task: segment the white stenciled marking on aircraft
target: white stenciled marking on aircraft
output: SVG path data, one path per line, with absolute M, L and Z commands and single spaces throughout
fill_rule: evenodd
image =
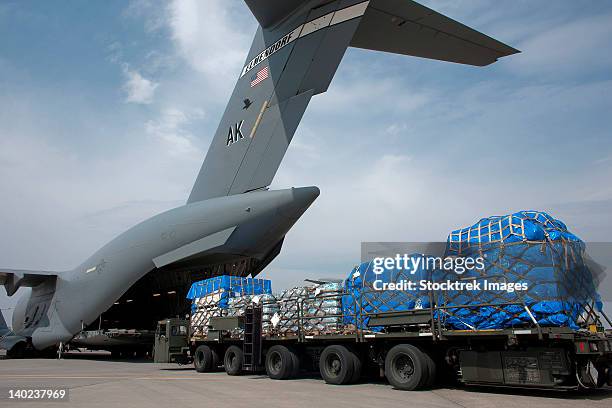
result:
M 90 273 L 95 271 L 97 268 L 97 266 L 93 266 L 95 267 L 92 267 L 86 270 L 86 273 Z
M 242 127 L 244 123 L 244 120 L 240 120 L 242 121 L 236 123 L 232 126 L 230 126 L 226 142 L 226 145 L 229 146 L 241 139 L 244 139 L 244 136 L 242 132 Z
M 253 58 L 243 69 L 240 78 L 265 60 L 291 43 L 300 38 L 325 28 L 362 16 L 365 12 L 369 4 L 369 0 L 332 12 L 301 25 L 287 34 Z
M 244 68 L 242 72 L 241 77 L 242 77 L 252 69 L 278 51 L 294 41 L 298 38 L 300 32 L 303 27 L 303 25 L 297 28 L 284 36 L 279 40 L 263 51 L 249 62 Z

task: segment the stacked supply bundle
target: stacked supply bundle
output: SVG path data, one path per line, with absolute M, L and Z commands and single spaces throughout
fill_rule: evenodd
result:
M 308 286 L 298 287 L 286 290 L 276 296 L 278 311 L 271 317 L 271 325 L 268 330 L 263 329 L 266 334 L 273 334 L 285 336 L 296 335 L 302 327 L 303 334 L 310 335 L 328 334 L 337 333 L 342 329 L 342 308 L 341 304 L 343 288 L 341 283 L 329 282 Z
M 316 285 L 312 287 L 308 287 L 309 296 L 304 300 L 303 309 L 303 320 L 305 333 L 310 335 L 335 334 L 341 330 L 342 326 L 342 303 L 343 284 L 334 282 L 329 282 Z
M 277 301 L 278 311 L 272 316 L 271 321 L 272 325 L 269 331 L 263 331 L 269 335 L 276 335 L 287 336 L 299 333 L 299 321 L 300 311 L 303 301 L 307 296 L 307 287 L 296 287 L 281 292 L 275 296 Z
M 188 293 L 187 298 L 192 300 L 192 310 L 190 322 L 191 335 L 199 336 L 203 336 L 207 335 L 211 318 L 237 314 L 240 307 L 247 305 L 247 301 L 252 301 L 254 295 L 271 295 L 271 281 L 262 279 L 256 279 L 231 276 L 220 276 L 193 283 Z
M 263 294 L 259 300 L 259 302 L 262 306 L 262 333 L 268 333 L 272 330 L 273 326 L 273 317 L 278 314 L 279 309 L 279 305 L 277 300 L 275 296 L 271 294 Z
M 271 331 L 272 324 L 271 321 L 274 314 L 278 312 L 278 304 L 275 297 L 271 294 L 265 293 L 260 295 L 253 295 L 247 294 L 236 297 L 229 298 L 228 316 L 243 316 L 246 309 L 250 306 L 262 306 L 262 329 L 264 333 Z M 234 336 L 238 336 L 242 334 L 243 330 L 241 329 L 237 329 L 230 333 Z
M 484 261 L 485 269 L 467 271 L 461 279 L 473 279 L 483 284 L 483 290 L 471 292 L 463 291 L 446 291 L 437 299 L 440 306 L 446 306 L 445 321 L 448 327 L 458 329 L 496 329 L 529 325 L 536 322 L 543 326 L 565 326 L 575 328 L 586 323 L 586 315 L 599 304 L 593 277 L 584 262 L 585 244 L 567 229 L 565 224 L 543 212 L 531 211 L 522 211 L 510 215 L 485 218 L 472 226 L 451 232 L 447 242 L 447 255 L 457 257 L 481 257 Z M 509 284 L 523 284 L 520 290 L 508 290 Z
M 364 330 L 381 331 L 382 327 L 369 327 L 368 324 L 371 316 L 380 313 L 430 308 L 429 292 L 419 290 L 418 282 L 422 280 L 430 280 L 432 274 L 425 268 L 426 264 L 422 261 L 417 268 L 385 268 L 376 266 L 373 260 L 362 264 L 352 270 L 345 282 L 345 294 L 342 300 L 343 322 L 349 330 L 359 329 Z M 425 259 L 425 255 L 417 254 L 409 255 L 409 260 Z M 383 284 L 392 284 L 395 286 L 391 289 Z M 408 286 L 411 281 L 415 287 Z

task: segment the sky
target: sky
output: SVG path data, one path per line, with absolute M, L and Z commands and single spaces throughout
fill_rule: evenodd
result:
M 359 260 L 361 241 L 444 241 L 450 230 L 470 225 L 483 217 L 530 209 L 543 210 L 564 221 L 574 233 L 589 242 L 609 242 L 612 218 L 612 3 L 576 0 L 495 2 L 488 0 L 428 0 L 424 4 L 522 51 L 487 67 L 474 67 L 349 48 L 328 92 L 313 98 L 271 188 L 317 185 L 322 194 L 288 234 L 281 254 L 262 274 L 279 288 L 300 284 L 306 278 L 345 277 Z M 115 236 L 148 217 L 185 203 L 244 61 L 257 24 L 242 1 L 210 0 L 59 2 L 1 0 L 0 11 L 0 267 L 62 271 L 74 267 Z M 0 305 L 9 315 L 11 302 L 0 295 Z

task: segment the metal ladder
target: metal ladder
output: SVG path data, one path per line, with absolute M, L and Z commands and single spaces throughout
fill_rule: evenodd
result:
M 245 310 L 244 319 L 243 362 L 243 371 L 255 372 L 259 370 L 261 366 L 262 344 L 262 307 L 250 306 Z

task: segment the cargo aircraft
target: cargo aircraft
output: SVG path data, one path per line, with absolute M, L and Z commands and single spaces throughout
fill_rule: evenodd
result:
M 73 269 L 62 272 L 0 269 L 0 281 L 9 296 L 21 295 L 14 310 L 11 331 L 1 318 L 0 347 L 7 349 L 9 356 L 18 356 L 27 351 L 48 349 L 68 341 L 85 328 L 107 326 L 153 328 L 156 321 L 186 309 L 185 293 L 193 281 L 222 274 L 255 276 L 279 254 L 286 234 L 319 195 L 318 187 L 304 187 L 273 191 L 268 189 L 311 99 L 327 90 L 348 47 L 413 56 L 476 66 L 485 66 L 519 51 L 411 0 L 244 0 L 259 24 L 233 92 L 186 204 L 153 217 L 122 233 Z

